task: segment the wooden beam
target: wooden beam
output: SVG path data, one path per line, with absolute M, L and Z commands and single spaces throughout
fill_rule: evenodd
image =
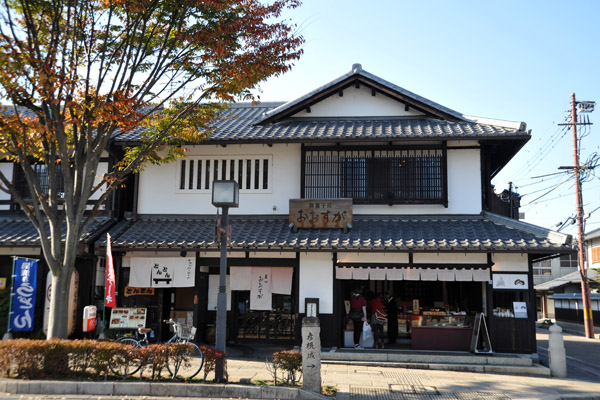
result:
M 371 89 L 371 94 L 373 97 L 376 96 L 376 92 L 375 89 Z
M 405 104 L 405 111 L 408 112 L 409 110 L 409 105 L 407 104 Z
M 339 90 L 338 93 L 339 97 L 343 97 L 343 90 Z
M 306 108 L 306 112 L 309 113 L 311 113 L 311 109 L 310 106 L 307 106 Z

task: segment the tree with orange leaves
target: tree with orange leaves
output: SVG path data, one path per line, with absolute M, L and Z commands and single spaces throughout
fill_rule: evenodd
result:
M 0 156 L 17 164 L 25 180 L 27 191 L 20 190 L 14 181 L 0 171 L 0 190 L 7 191 L 37 229 L 45 259 L 52 273 L 53 296 L 51 301 L 48 337 L 66 337 L 69 282 L 73 271 L 80 238 L 116 187 L 122 184 L 126 175 L 140 170 L 147 163 L 162 163 L 183 156 L 179 143 L 196 143 L 210 134 L 211 124 L 225 103 L 242 98 L 251 98 L 251 89 L 265 79 L 288 71 L 302 53 L 303 38 L 295 32 L 296 26 L 280 16 L 285 9 L 300 6 L 297 0 L 197 0 L 5 0 L 0 13 L 0 99 L 5 104 L 0 113 Z M 112 169 L 100 175 L 98 168 L 101 157 L 105 156 L 112 136 L 133 130 L 142 133 L 142 143 L 126 150 Z M 48 187 L 40 184 L 35 170 L 41 165 L 47 170 Z M 93 195 L 97 200 L 89 210 L 88 201 Z

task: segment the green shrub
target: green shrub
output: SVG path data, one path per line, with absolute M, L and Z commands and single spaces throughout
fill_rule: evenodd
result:
M 273 371 L 275 371 L 275 384 L 277 384 L 276 370 L 281 370 L 283 374 L 283 378 L 282 382 L 287 385 L 294 386 L 299 382 L 302 372 L 302 356 L 301 352 L 290 350 L 286 350 L 273 353 Z

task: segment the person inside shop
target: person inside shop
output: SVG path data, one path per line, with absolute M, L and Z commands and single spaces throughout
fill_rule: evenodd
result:
M 353 291 L 351 295 L 350 304 L 351 302 L 351 308 L 349 316 L 353 323 L 353 330 L 354 348 L 361 348 L 360 343 L 360 339 L 362 331 L 363 326 L 363 322 L 367 322 L 367 303 L 362 293 L 362 287 L 356 287 Z
M 384 349 L 384 344 L 383 327 L 387 320 L 387 315 L 384 308 L 382 301 L 382 297 L 380 293 L 373 295 L 370 299 L 368 303 L 368 307 L 371 317 L 371 325 L 373 333 L 374 339 L 374 344 L 375 348 L 379 348 Z
M 384 306 L 387 314 L 387 335 L 389 344 L 395 344 L 397 339 L 398 333 L 398 308 L 394 297 L 392 291 L 387 291 L 385 294 L 385 302 Z

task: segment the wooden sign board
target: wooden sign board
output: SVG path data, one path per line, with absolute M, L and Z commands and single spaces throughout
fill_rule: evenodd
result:
M 125 287 L 124 296 L 126 297 L 142 295 L 154 295 L 155 293 L 155 289 L 151 287 L 133 287 L 127 286 Z
M 290 199 L 289 204 L 289 222 L 297 228 L 347 228 L 349 224 L 352 224 L 352 199 Z

